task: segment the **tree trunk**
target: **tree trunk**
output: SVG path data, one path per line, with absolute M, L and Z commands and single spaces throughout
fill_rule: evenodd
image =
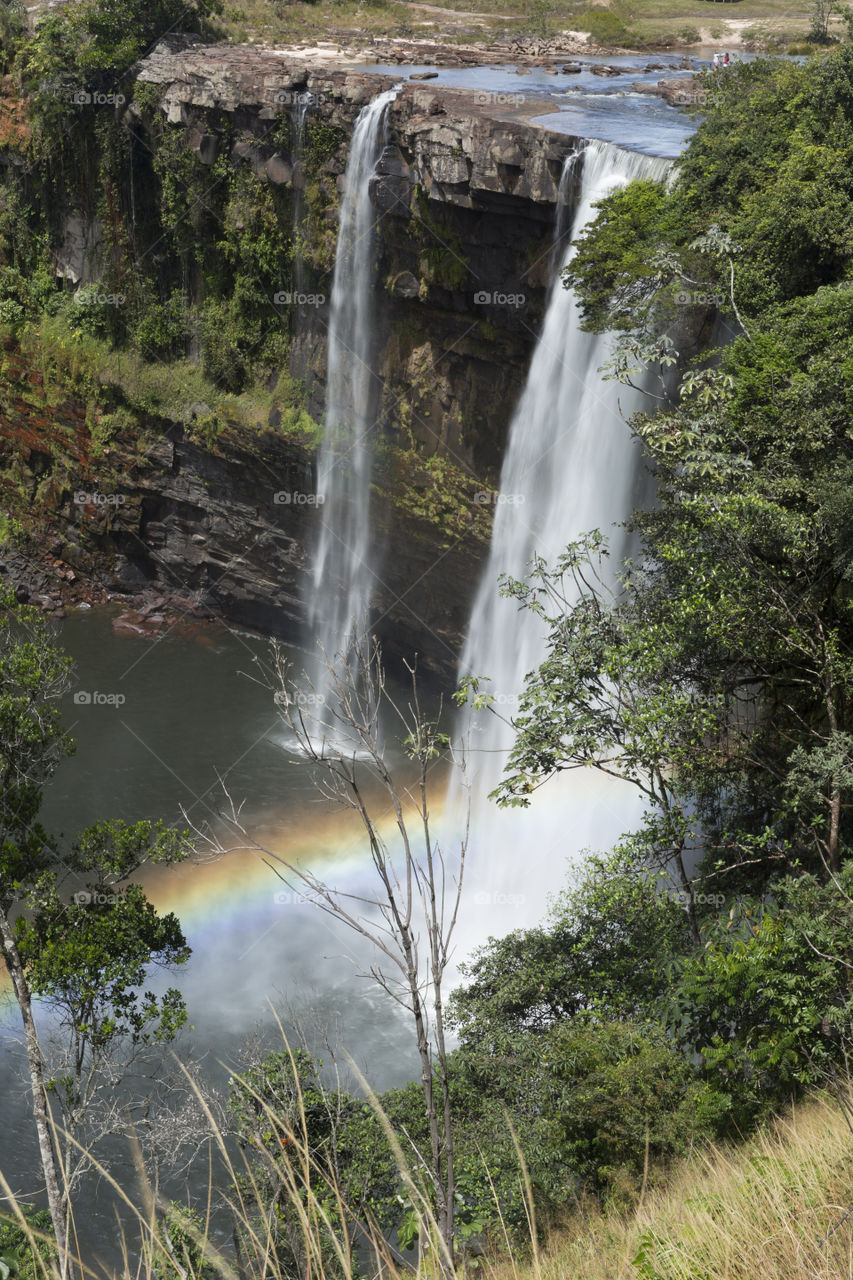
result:
M 841 808 L 841 790 L 834 784 L 830 807 L 830 830 L 828 850 L 828 856 L 830 868 L 833 873 L 840 871 L 840 830 Z
M 431 1162 L 436 1195 L 436 1216 L 442 1239 L 447 1240 L 446 1231 L 447 1212 L 442 1163 L 441 1137 L 437 1114 L 431 1056 L 416 978 L 410 970 L 410 984 L 413 1000 L 418 1048 L 421 1062 L 422 1083 L 430 1136 Z
M 686 907 L 692 939 L 697 947 L 701 942 L 701 935 L 699 929 L 692 887 L 692 883 L 687 875 L 683 860 L 682 849 L 677 849 L 675 860 L 682 891 L 686 897 Z
M 442 1090 L 443 1114 L 443 1132 L 446 1208 L 445 1220 L 442 1226 L 442 1233 L 451 1259 L 454 1255 L 455 1201 L 454 1138 L 453 1133 L 446 1044 L 444 1034 L 443 1009 L 440 980 L 434 983 L 434 1002 L 437 1046 Z
M 35 1121 L 49 1210 L 59 1255 L 59 1273 L 62 1280 L 66 1280 L 69 1270 L 67 1215 L 67 1201 L 63 1190 L 51 1132 L 50 1114 L 44 1079 L 42 1057 L 31 1005 L 31 995 L 15 939 L 6 912 L 0 909 L 0 949 L 9 971 L 24 1026 Z
M 453 1207 L 447 1196 L 447 1188 L 445 1184 L 442 1135 L 436 1105 L 432 1062 L 420 990 L 417 978 L 417 966 L 407 925 L 403 932 L 402 943 L 406 961 L 422 1075 L 422 1084 L 430 1136 L 431 1162 L 436 1198 L 436 1220 L 441 1238 L 446 1247 L 446 1257 L 443 1251 L 438 1260 L 441 1274 L 446 1277 L 453 1277 L 455 1273 L 452 1263 L 453 1255 Z M 443 1071 L 446 1076 L 446 1063 L 442 1063 Z
M 842 801 L 840 780 L 837 774 L 833 774 L 830 779 L 829 820 L 829 831 L 826 845 L 830 871 L 834 874 L 840 870 L 840 834 Z M 823 627 L 819 625 L 819 631 L 822 646 L 824 698 L 828 726 L 831 738 L 838 734 L 838 721 L 833 674 Z

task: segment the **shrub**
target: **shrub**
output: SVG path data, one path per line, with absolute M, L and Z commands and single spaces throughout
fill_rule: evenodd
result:
M 730 1097 L 734 1122 L 741 1131 L 812 1084 L 823 1081 L 850 1059 L 853 1006 L 849 986 L 853 927 L 853 862 L 848 861 L 832 882 L 823 885 L 815 875 L 790 876 L 775 885 L 772 900 L 743 900 L 740 909 L 708 930 L 704 948 L 687 961 L 672 1007 L 678 1011 L 679 1031 L 691 1052 L 700 1054 L 706 1079 L 719 1081 Z
M 596 9 L 584 15 L 579 24 L 580 29 L 585 30 L 589 33 L 591 42 L 598 45 L 617 45 L 624 46 L 635 43 L 636 38 L 629 28 L 617 14 L 608 9 Z
M 35 1280 L 47 1274 L 47 1265 L 54 1251 L 51 1245 L 42 1242 L 42 1236 L 50 1237 L 52 1230 L 50 1215 L 47 1210 L 33 1208 L 27 1205 L 18 1205 L 17 1210 L 23 1215 L 32 1238 L 36 1242 L 34 1248 L 27 1230 L 15 1218 L 0 1219 L 0 1277 L 6 1276 L 8 1280 Z
M 22 306 L 16 301 L 10 298 L 0 299 L 0 326 L 5 326 L 14 329 L 18 327 L 24 322 L 25 314 Z
M 555 1097 L 556 1121 L 562 1136 L 564 1162 L 593 1187 L 621 1199 L 631 1197 L 652 1165 L 659 1170 L 686 1153 L 696 1140 L 711 1136 L 721 1104 L 713 1090 L 696 1082 L 690 1065 L 658 1026 L 614 1022 L 598 1023 L 583 1017 L 553 1028 L 543 1049 Z
M 157 303 L 149 302 L 142 310 L 137 320 L 134 331 L 135 344 L 146 359 L 152 360 L 184 354 L 187 336 L 187 313 L 186 302 L 182 291 L 176 289 L 165 302 Z

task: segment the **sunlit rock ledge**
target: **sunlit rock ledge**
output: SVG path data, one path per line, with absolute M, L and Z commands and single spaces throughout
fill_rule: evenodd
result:
M 404 68 L 400 77 L 309 64 L 272 49 L 195 44 L 185 39 L 163 41 L 141 65 L 138 80 L 163 87 L 161 107 L 169 123 L 193 126 L 202 111 L 238 116 L 243 127 L 251 130 L 253 114 L 259 125 L 285 115 L 299 95 L 309 95 L 310 108 L 334 124 L 349 129 L 360 109 L 377 94 L 402 81 L 403 87 L 388 116 L 392 138 L 417 169 L 429 198 L 476 209 L 483 197 L 506 195 L 547 207 L 544 215 L 550 219 L 565 156 L 571 152 L 577 139 L 536 126 L 526 117 L 541 113 L 541 104 L 508 103 L 505 96 L 406 81 Z M 205 143 L 208 163 L 215 159 L 217 136 L 213 121 Z

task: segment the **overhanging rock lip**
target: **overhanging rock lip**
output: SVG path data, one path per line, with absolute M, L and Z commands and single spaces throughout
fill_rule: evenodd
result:
M 482 198 L 512 199 L 546 207 L 555 205 L 562 162 L 577 145 L 577 137 L 550 130 L 530 118 L 542 112 L 542 103 L 520 99 L 518 104 L 482 102 L 482 90 L 404 83 L 388 114 L 390 137 L 420 173 L 428 198 L 474 207 Z M 255 111 L 285 117 L 297 93 L 310 93 L 318 110 L 346 127 L 352 124 L 361 106 L 381 91 L 401 82 L 397 76 L 297 60 L 282 51 L 248 46 L 177 44 L 169 41 L 160 43 L 140 67 L 139 80 L 164 86 L 161 108 L 171 123 L 185 126 L 198 110 Z

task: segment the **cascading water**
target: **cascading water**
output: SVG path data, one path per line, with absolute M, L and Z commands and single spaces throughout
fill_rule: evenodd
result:
M 293 283 L 295 292 L 300 293 L 304 291 L 304 261 L 300 243 L 300 234 L 303 214 L 302 173 L 306 121 L 312 100 L 311 93 L 302 92 L 295 95 L 292 103 L 291 116 L 291 155 L 294 174 L 293 193 L 293 242 L 297 247 L 293 265 Z M 295 178 L 299 172 L 299 181 Z
M 670 163 L 623 150 L 611 144 L 593 141 L 567 161 L 561 185 L 565 192 L 581 164 L 580 186 L 568 247 L 559 255 L 543 327 L 511 426 L 496 508 L 489 559 L 476 597 L 459 674 L 487 677 L 498 715 L 487 713 L 469 718 L 470 748 L 471 853 L 466 878 L 475 904 L 490 911 L 487 919 L 468 919 L 473 939 L 540 919 L 547 892 L 560 886 L 565 862 L 586 847 L 608 848 L 638 813 L 636 797 L 625 784 L 610 783 L 591 770 L 567 775 L 549 784 L 527 811 L 500 810 L 486 797 L 499 781 L 515 733 L 509 723 L 527 675 L 545 658 L 545 629 L 539 618 L 499 595 L 498 580 L 503 573 L 522 580 L 535 553 L 552 563 L 568 544 L 593 527 L 610 536 L 615 561 L 621 546 L 612 526 L 628 516 L 641 474 L 640 457 L 624 420 L 642 405 L 642 393 L 602 378 L 599 370 L 610 354 L 611 337 L 583 332 L 574 295 L 563 286 L 559 271 L 572 259 L 574 238 L 594 215 L 594 204 L 611 191 L 638 177 L 662 179 Z M 458 787 L 451 787 L 450 808 L 458 802 Z
M 325 429 L 318 460 L 317 487 L 321 530 L 314 561 L 313 594 L 308 611 L 310 632 L 319 654 L 312 680 L 314 695 L 321 704 L 329 698 L 332 678 L 326 665 L 347 662 L 357 635 L 365 621 L 374 579 L 368 562 L 371 464 L 370 435 L 379 382 L 372 368 L 374 333 L 375 212 L 369 196 L 369 182 L 385 142 L 385 112 L 400 89 L 386 90 L 363 109 L 357 119 L 347 164 L 331 297 Z

